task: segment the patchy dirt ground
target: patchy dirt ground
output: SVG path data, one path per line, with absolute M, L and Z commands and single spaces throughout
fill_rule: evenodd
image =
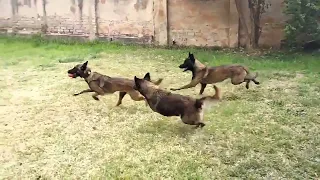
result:
M 133 179 L 211 179 L 215 177 L 219 179 L 234 178 L 280 178 L 315 179 L 319 178 L 320 151 L 319 146 L 320 93 L 319 74 L 300 71 L 294 73 L 290 70 L 274 71 L 262 67 L 259 71 L 260 86 L 252 84 L 250 89 L 246 90 L 244 85 L 234 86 L 228 81 L 217 84 L 223 91 L 223 101 L 215 106 L 205 114 L 206 127 L 201 130 L 195 130 L 190 126 L 183 124 L 178 117 L 167 118 L 153 112 L 142 102 L 135 102 L 126 96 L 121 107 L 115 107 L 118 97 L 116 93 L 102 97 L 100 102 L 94 101 L 88 93 L 75 97 L 71 95 L 88 87 L 82 79 L 69 79 L 66 71 L 81 61 L 62 63 L 57 62 L 40 65 L 34 63 L 40 52 L 30 55 L 25 55 L 9 58 L 12 63 L 15 58 L 24 58 L 13 64 L 3 64 L 0 70 L 0 129 L 0 179 L 32 179 L 36 178 L 51 179 L 97 179 L 101 178 L 112 179 L 116 178 Z M 182 72 L 177 67 L 179 61 L 173 62 L 165 56 L 139 53 L 132 54 L 123 52 L 121 53 L 100 53 L 98 57 L 89 59 L 89 66 L 95 71 L 112 76 L 119 76 L 132 78 L 136 75 L 141 77 L 147 72 L 151 73 L 152 78 L 164 77 L 162 88 L 167 89 L 188 83 L 192 75 Z M 199 87 L 180 91 L 178 93 L 198 97 Z M 215 93 L 209 85 L 204 94 Z

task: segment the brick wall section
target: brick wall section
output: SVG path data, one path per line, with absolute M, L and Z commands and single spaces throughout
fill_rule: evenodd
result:
M 89 22 L 89 17 L 88 10 L 89 8 L 93 9 L 94 4 L 89 4 L 88 1 L 83 1 L 82 8 L 82 13 L 79 7 L 79 1 L 75 1 L 74 5 L 72 2 L 63 0 L 47 0 L 46 8 L 47 26 L 48 24 L 47 34 L 52 35 L 66 35 L 85 36 L 89 36 L 90 32 L 90 25 L 95 30 L 95 21 L 94 10 L 92 10 L 91 17 L 91 22 Z
M 240 38 L 240 44 L 243 43 L 241 27 L 239 32 L 239 20 L 236 8 L 233 0 L 112 0 L 108 1 L 104 0 L 41 0 L 33 1 L 17 0 L 17 4 L 13 4 L 11 0 L 0 0 L 0 32 L 13 32 L 25 34 L 30 34 L 38 32 L 44 32 L 48 35 L 58 35 L 91 37 L 93 35 L 102 39 L 111 40 L 116 40 L 145 43 L 153 43 L 163 45 L 172 44 L 173 40 L 179 45 L 194 46 L 210 46 L 237 47 Z M 283 4 L 283 0 L 269 0 L 272 5 L 262 17 L 262 33 L 260 41 L 260 45 L 278 47 L 284 35 L 283 30 L 286 17 L 282 14 Z M 244 8 L 247 8 L 246 1 L 242 1 Z
M 145 43 L 150 43 L 153 38 L 154 34 L 154 30 L 153 11 L 153 0 L 129 0 L 125 1 L 103 1 L 99 2 L 98 9 L 98 36 L 111 39 L 121 39 L 126 38 L 130 39 L 134 38 L 139 39 Z M 109 10 L 112 9 L 112 11 Z
M 74 20 L 74 19 L 61 16 L 48 16 L 47 19 L 48 23 L 46 24 L 48 25 L 47 34 L 52 35 L 58 34 L 61 35 L 70 35 L 85 36 L 89 36 L 90 31 L 89 28 L 88 16 L 83 16 L 83 20 Z M 93 22 L 92 24 L 93 28 L 95 28 L 95 24 Z
M 32 1 L 29 5 L 27 1 L 19 0 L 18 0 L 16 4 L 13 4 L 11 0 L 3 0 L 1 1 L 0 2 L 0 31 L 5 32 L 14 32 L 18 33 L 27 34 L 33 33 L 41 31 L 41 28 L 42 20 L 40 17 L 38 10 L 39 2 L 35 1 Z M 15 8 L 12 8 L 12 5 L 15 5 Z M 7 7 L 3 9 L 1 7 Z

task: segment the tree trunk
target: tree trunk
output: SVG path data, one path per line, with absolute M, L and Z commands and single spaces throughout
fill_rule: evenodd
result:
M 250 38 L 252 47 L 254 48 L 258 48 L 259 44 L 259 41 L 261 33 L 260 21 L 261 15 L 262 1 L 264 0 L 258 0 L 255 5 L 252 0 L 248 0 L 250 12 L 251 26 L 251 34 Z
M 246 22 L 244 14 L 241 7 L 241 0 L 235 0 L 235 2 L 238 13 L 240 21 L 240 23 L 244 29 L 245 32 L 246 46 L 247 49 L 251 49 L 250 36 L 249 31 L 247 26 L 247 22 Z
M 250 43 L 252 48 L 256 48 L 256 44 L 254 43 L 255 41 L 255 7 L 253 2 L 251 1 L 253 0 L 248 0 L 248 4 L 250 13 L 250 22 L 251 20 L 250 25 L 251 32 L 250 37 Z

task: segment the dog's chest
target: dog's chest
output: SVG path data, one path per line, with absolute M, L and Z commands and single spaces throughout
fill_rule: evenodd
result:
M 157 96 L 153 96 L 149 99 L 147 99 L 147 101 L 150 107 L 153 111 L 157 112 L 156 108 L 160 101 L 160 98 Z

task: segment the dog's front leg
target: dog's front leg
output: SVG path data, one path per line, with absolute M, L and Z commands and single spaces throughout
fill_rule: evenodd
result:
M 75 93 L 74 96 L 77 96 L 84 93 L 93 92 L 93 90 L 89 89 L 85 89 L 87 90 L 84 90 L 78 93 Z
M 187 89 L 190 88 L 194 87 L 198 84 L 199 84 L 202 79 L 204 75 L 202 74 L 200 74 L 200 75 L 196 77 L 188 84 L 179 88 L 171 88 L 170 90 L 176 91 L 177 90 Z
M 199 83 L 197 82 L 193 82 L 193 80 L 190 84 L 183 86 L 179 88 L 171 88 L 170 90 L 176 91 L 177 90 L 187 89 L 190 88 L 194 87 Z
M 92 95 L 93 99 L 99 101 L 98 95 L 100 94 L 97 93 L 95 93 Z

